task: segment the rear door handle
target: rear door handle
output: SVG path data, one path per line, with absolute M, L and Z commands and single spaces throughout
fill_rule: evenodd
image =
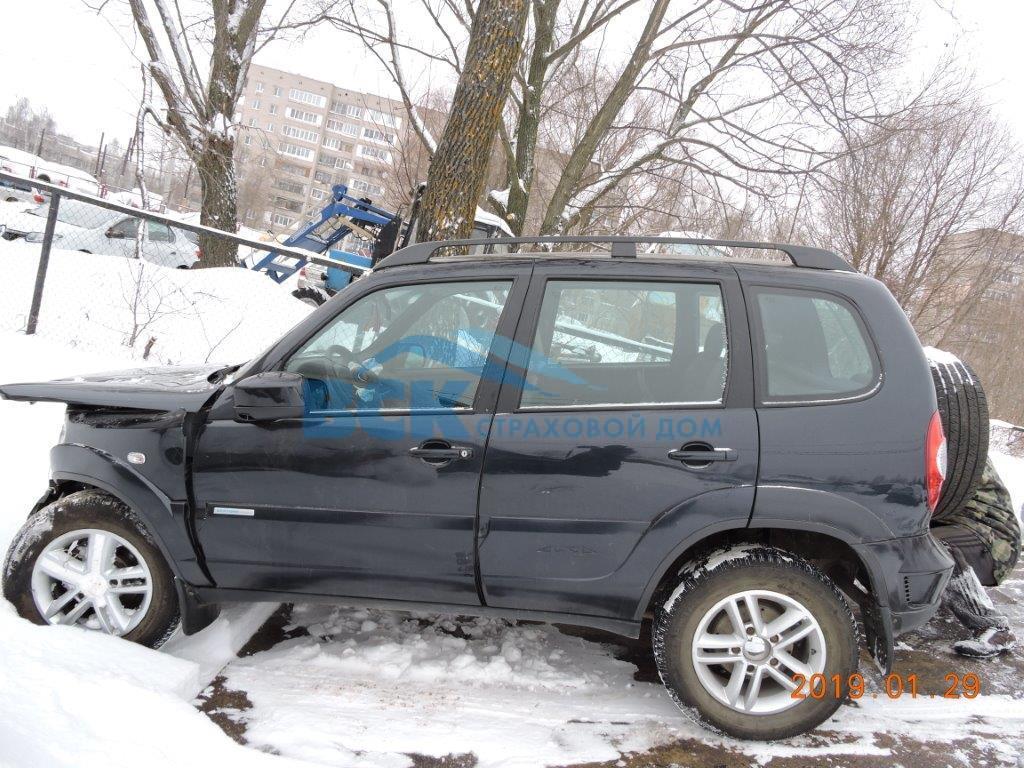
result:
M 722 461 L 735 461 L 737 458 L 737 453 L 734 449 L 726 448 L 714 448 L 709 450 L 689 449 L 680 449 L 670 450 L 667 454 L 669 458 L 688 463 L 700 463 Z

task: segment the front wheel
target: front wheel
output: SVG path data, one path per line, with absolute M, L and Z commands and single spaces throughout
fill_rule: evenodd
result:
M 23 617 L 35 623 L 73 625 L 118 636 L 155 648 L 167 640 L 178 625 L 179 616 L 173 577 L 159 549 L 136 516 L 118 500 L 100 491 L 88 490 L 69 494 L 39 511 L 28 520 L 13 540 L 5 560 L 3 593 Z
M 851 609 L 831 580 L 812 565 L 791 553 L 760 545 L 748 545 L 712 554 L 685 567 L 682 580 L 656 613 L 653 637 L 655 657 L 660 675 L 677 705 L 704 725 L 738 738 L 768 740 L 791 737 L 809 731 L 834 713 L 847 695 L 846 683 L 857 668 L 857 633 Z M 820 699 L 807 695 L 810 682 L 820 674 L 830 683 L 827 695 Z M 834 680 L 840 680 L 840 691 L 836 696 Z

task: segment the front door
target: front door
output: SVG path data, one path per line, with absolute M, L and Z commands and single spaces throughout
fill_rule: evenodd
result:
M 211 413 L 211 420 L 199 440 L 194 469 L 197 532 L 210 573 L 219 587 L 478 605 L 474 550 L 477 495 L 483 452 L 504 360 L 499 339 L 512 333 L 526 288 L 528 270 L 518 266 L 488 276 L 449 269 L 431 282 L 357 284 L 346 292 L 354 298 L 276 366 L 305 376 L 306 417 L 267 424 L 239 423 L 233 419 L 230 387 Z
M 602 265 L 580 280 L 581 269 L 554 264 L 538 265 L 525 305 L 515 348 L 504 382 L 487 449 L 480 500 L 480 569 L 486 604 L 497 607 L 581 613 L 632 621 L 649 580 L 685 541 L 724 527 L 745 527 L 751 512 L 758 454 L 758 431 L 753 408 L 749 337 L 735 270 L 729 266 L 685 267 L 646 263 Z

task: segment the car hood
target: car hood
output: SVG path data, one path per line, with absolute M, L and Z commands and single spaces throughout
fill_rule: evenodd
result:
M 198 412 L 222 384 L 222 375 L 213 375 L 225 370 L 222 365 L 184 366 L 136 369 L 35 383 L 19 383 L 0 385 L 0 396 L 8 400 L 62 402 L 79 405 L 159 411 L 185 410 Z

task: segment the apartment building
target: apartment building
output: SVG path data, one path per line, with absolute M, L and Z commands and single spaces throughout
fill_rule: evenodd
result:
M 405 123 L 402 103 L 385 97 L 365 93 L 253 63 L 250 69 L 236 118 L 240 128 L 237 144 L 239 187 L 239 218 L 247 226 L 283 233 L 323 205 L 333 184 L 345 183 L 354 194 L 380 201 L 393 170 Z

